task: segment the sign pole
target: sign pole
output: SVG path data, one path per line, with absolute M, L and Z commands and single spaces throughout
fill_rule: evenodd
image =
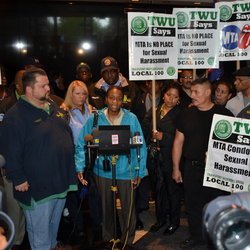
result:
M 152 125 L 153 131 L 156 131 L 156 107 L 155 109 L 156 105 L 156 100 L 155 85 L 155 80 L 156 79 L 152 80 Z
M 193 80 L 196 80 L 196 69 L 197 68 L 193 69 Z
M 236 62 L 236 69 L 239 70 L 240 68 L 240 61 L 238 59 Z

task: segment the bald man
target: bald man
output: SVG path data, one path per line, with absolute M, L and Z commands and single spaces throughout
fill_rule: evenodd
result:
M 177 122 L 177 129 L 173 147 L 172 157 L 173 159 L 173 169 L 172 178 L 178 183 L 183 182 L 184 186 L 186 206 L 188 214 L 188 219 L 190 235 L 191 237 L 181 243 L 181 249 L 189 249 L 193 247 L 198 247 L 204 244 L 202 237 L 202 211 L 205 204 L 220 195 L 225 195 L 225 192 L 214 188 L 203 187 L 203 178 L 205 167 L 205 161 L 211 125 L 214 114 L 219 114 L 233 116 L 233 115 L 230 111 L 219 105 L 212 103 L 211 98 L 211 84 L 208 79 L 203 78 L 193 81 L 191 87 L 191 96 L 193 106 L 182 111 Z M 183 175 L 180 170 L 180 161 L 182 154 L 185 161 Z

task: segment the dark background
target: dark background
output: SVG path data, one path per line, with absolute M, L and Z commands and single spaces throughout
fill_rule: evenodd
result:
M 103 57 L 108 56 L 112 56 L 117 59 L 122 73 L 128 77 L 128 49 L 127 12 L 131 11 L 167 13 L 172 13 L 172 8 L 181 6 L 165 5 L 116 3 L 105 3 L 54 1 L 26 1 L 0 0 L 0 64 L 4 65 L 7 70 L 7 75 L 9 84 L 13 79 L 16 71 L 23 68 L 23 61 L 28 56 L 34 56 L 39 58 L 40 62 L 48 73 L 60 72 L 64 74 L 66 86 L 75 78 L 75 69 L 77 64 L 81 62 L 86 62 L 91 66 L 93 74 L 94 81 L 98 79 L 100 75 L 100 62 Z M 77 54 L 77 50 L 83 41 L 88 41 L 92 43 L 92 49 L 81 55 Z M 27 43 L 27 53 L 24 54 L 13 46 L 18 40 Z M 203 5 L 202 7 L 212 7 Z M 232 72 L 230 65 L 230 72 Z

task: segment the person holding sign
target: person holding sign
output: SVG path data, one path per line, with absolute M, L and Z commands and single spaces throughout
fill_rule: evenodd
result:
M 250 67 L 244 67 L 234 72 L 233 75 L 235 78 L 234 84 L 238 93 L 235 97 L 228 101 L 226 108 L 230 110 L 236 117 L 243 108 L 250 104 Z
M 152 132 L 149 140 L 155 139 L 157 141 L 159 149 L 151 167 L 152 169 L 148 172 L 152 175 L 155 175 L 155 183 L 156 197 L 155 201 L 156 207 L 156 218 L 157 222 L 151 226 L 150 232 L 156 232 L 168 222 L 168 226 L 164 232 L 164 234 L 171 235 L 178 229 L 180 222 L 180 209 L 181 205 L 180 203 L 181 189 L 180 184 L 175 183 L 171 177 L 172 173 L 172 154 L 171 156 L 173 141 L 175 136 L 176 126 L 176 121 L 180 111 L 179 105 L 180 101 L 181 87 L 177 82 L 171 82 L 165 87 L 163 98 L 164 103 L 157 108 L 156 113 L 157 130 Z M 152 110 L 150 110 L 146 116 L 143 123 L 143 126 L 149 130 L 153 128 L 149 125 L 152 123 Z M 166 213 L 167 209 L 167 203 L 169 206 L 169 214 Z
M 214 188 L 207 187 L 203 187 L 203 179 L 205 167 L 206 154 L 208 146 L 208 142 L 213 116 L 215 114 L 219 114 L 233 116 L 231 112 L 222 106 L 214 104 L 211 100 L 211 84 L 207 78 L 202 78 L 192 82 L 191 89 L 192 107 L 186 109 L 181 112 L 177 120 L 177 128 L 172 150 L 173 166 L 173 172 L 172 177 L 177 183 L 184 182 L 184 189 L 186 205 L 188 216 L 189 229 L 191 237 L 180 244 L 182 249 L 189 249 L 203 244 L 202 231 L 202 213 L 204 205 L 215 198 L 220 195 L 225 195 L 225 192 Z M 185 158 L 183 176 L 180 170 L 180 161 L 182 154 Z

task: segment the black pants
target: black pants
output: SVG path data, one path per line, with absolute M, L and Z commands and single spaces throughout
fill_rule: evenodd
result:
M 219 196 L 229 194 L 226 192 L 218 189 L 206 187 L 203 186 L 203 181 L 205 166 L 205 164 L 192 161 L 186 160 L 184 170 L 184 189 L 186 206 L 188 214 L 188 219 L 190 234 L 191 238 L 196 241 L 203 241 L 202 232 L 202 219 L 203 207 L 209 202 Z
M 142 178 L 139 187 L 137 187 L 135 191 L 136 195 L 135 200 L 135 206 L 137 217 L 140 212 L 148 209 L 149 207 L 149 199 L 150 185 L 150 181 L 148 176 Z
M 159 224 L 164 224 L 169 220 L 170 225 L 177 225 L 180 223 L 181 193 L 181 184 L 177 184 L 172 178 L 172 166 L 171 161 L 163 161 L 156 160 L 155 164 L 156 178 L 156 184 L 155 188 L 156 196 L 155 200 L 156 212 L 156 219 Z

